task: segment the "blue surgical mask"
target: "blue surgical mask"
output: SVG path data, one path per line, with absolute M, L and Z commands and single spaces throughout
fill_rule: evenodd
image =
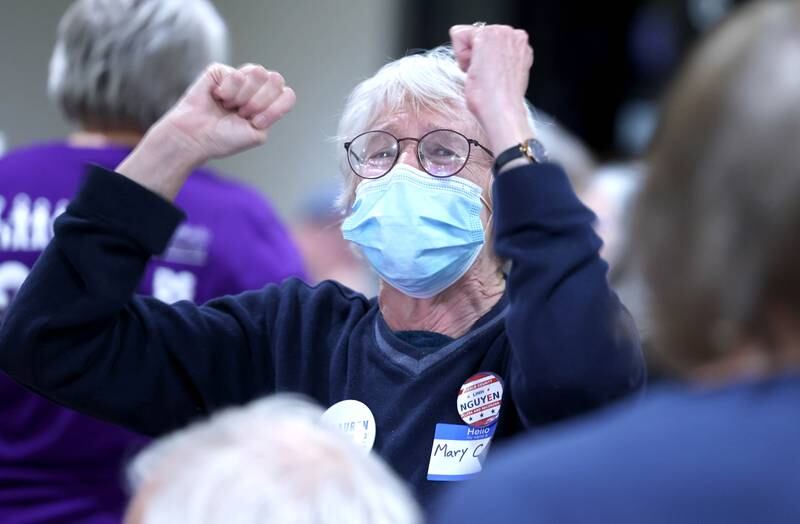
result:
M 356 191 L 356 197 L 350 215 L 341 225 L 344 238 L 358 245 L 368 261 L 383 280 L 406 295 L 417 298 L 429 298 L 445 290 L 465 274 L 475 261 L 484 243 L 484 231 L 480 216 L 482 205 L 482 189 L 474 183 L 456 176 L 438 179 L 406 164 L 398 164 L 383 178 L 361 182 Z

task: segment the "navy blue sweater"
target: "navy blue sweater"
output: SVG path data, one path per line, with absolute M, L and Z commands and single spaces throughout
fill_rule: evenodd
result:
M 162 434 L 225 405 L 238 404 L 275 391 L 303 392 L 326 406 L 345 399 L 357 399 L 371 407 L 377 423 L 376 449 L 413 487 L 426 505 L 444 483 L 425 480 L 436 423 L 461 424 L 455 402 L 460 385 L 477 371 L 493 371 L 505 380 L 505 396 L 494 442 L 525 430 L 593 409 L 639 388 L 644 382 L 643 358 L 629 316 L 607 284 L 606 265 L 597 254 L 601 243 L 592 230 L 593 214 L 577 200 L 561 168 L 554 165 L 530 165 L 500 174 L 494 185 L 495 252 L 512 262 L 505 297 L 461 338 L 451 341 L 439 339 L 439 347 L 411 345 L 418 338 L 391 332 L 380 313 L 377 302 L 329 281 L 312 288 L 295 279 L 240 295 L 213 300 L 200 307 L 186 301 L 171 305 L 133 294 L 149 258 L 163 249 L 183 215 L 177 208 L 123 176 L 94 167 L 78 197 L 56 223 L 55 237 L 19 292 L 0 330 L 0 367 L 24 385 L 64 405 L 147 434 Z
M 546 524 L 612 523 L 617 524 L 796 524 L 800 522 L 800 374 L 789 375 L 706 390 L 675 386 L 657 388 L 635 406 L 623 405 L 593 417 L 555 427 L 523 439 L 504 450 L 492 450 L 497 453 L 480 477 L 448 495 L 434 523 L 484 524 L 488 522 Z

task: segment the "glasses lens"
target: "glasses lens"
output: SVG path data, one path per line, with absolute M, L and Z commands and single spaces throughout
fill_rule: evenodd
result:
M 422 166 L 430 175 L 443 177 L 449 176 L 459 171 L 465 164 L 469 155 L 470 145 L 465 137 L 456 132 L 448 130 L 437 130 L 426 135 L 419 143 L 419 155 Z
M 355 172 L 360 176 L 366 178 L 376 178 L 385 174 L 392 166 L 397 158 L 398 150 L 398 143 L 392 135 L 379 131 L 372 131 L 360 135 L 353 140 L 348 150 L 348 161 Z

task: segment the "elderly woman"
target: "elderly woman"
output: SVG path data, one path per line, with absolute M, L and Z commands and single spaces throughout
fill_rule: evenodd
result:
M 80 0 L 73 3 L 61 19 L 50 67 L 49 87 L 51 95 L 76 128 L 66 139 L 33 144 L 8 152 L 0 161 L 0 318 L 52 236 L 52 223 L 78 191 L 87 162 L 114 169 L 131 151 L 149 127 L 167 111 L 210 63 L 226 57 L 227 32 L 225 23 L 208 0 Z M 146 438 L 64 408 L 30 392 L 3 374 L 0 379 L 0 522 L 49 522 L 116 523 L 120 518 L 126 498 L 118 480 L 120 463 Z M 301 258 L 277 215 L 257 192 L 198 164 L 175 201 L 187 212 L 187 221 L 175 230 L 168 247 L 149 262 L 138 281 L 137 291 L 170 302 L 185 299 L 201 302 L 228 293 L 237 293 L 304 273 Z
M 294 106 L 295 96 L 279 74 L 255 66 L 236 70 L 217 65 L 210 68 L 113 173 L 93 168 L 80 195 L 56 225 L 56 237 L 19 294 L 0 332 L 0 365 L 13 377 L 54 400 L 145 433 L 159 434 L 222 407 L 275 391 L 304 392 L 329 407 L 329 416 L 366 449 L 373 447 L 410 483 L 426 504 L 447 481 L 467 478 L 479 472 L 490 442 L 595 408 L 638 389 L 644 381 L 643 361 L 628 315 L 607 284 L 590 211 L 578 201 L 560 167 L 546 163 L 523 102 L 533 55 L 525 32 L 502 26 L 457 26 L 451 31 L 455 58 L 440 50 L 390 63 L 355 89 L 342 116 L 350 212 L 341 229 L 358 246 L 383 280 L 378 298 L 370 300 L 330 281 L 311 288 L 296 280 L 198 306 L 185 302 L 169 305 L 132 294 L 148 258 L 161 248 L 184 214 L 171 204 L 192 166 L 263 143 L 271 126 Z

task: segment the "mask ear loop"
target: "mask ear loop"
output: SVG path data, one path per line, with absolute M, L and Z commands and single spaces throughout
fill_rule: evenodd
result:
M 493 218 L 493 211 L 492 207 L 484 197 L 485 196 L 481 195 L 479 197 L 480 200 L 486 207 L 489 212 L 489 217 L 486 224 L 485 229 L 488 230 Z
M 485 196 L 481 195 L 479 197 L 481 201 L 486 207 L 490 214 L 485 227 L 485 231 L 489 231 L 493 218 L 493 211 L 492 207 L 484 197 Z M 501 266 L 500 271 L 505 279 L 510 271 L 511 265 L 510 261 L 505 261 L 501 260 Z

